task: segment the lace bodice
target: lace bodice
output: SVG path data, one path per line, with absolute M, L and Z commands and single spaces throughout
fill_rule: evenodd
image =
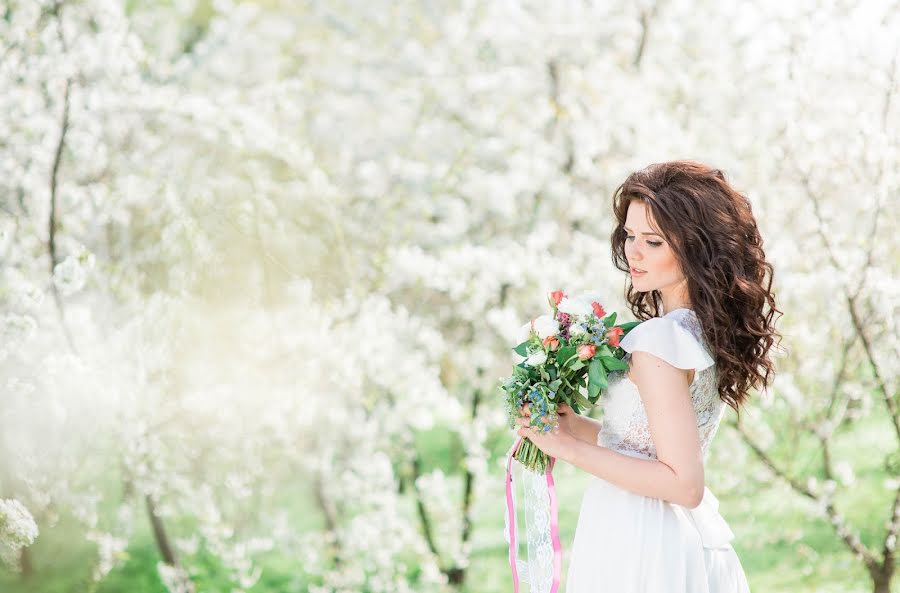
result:
M 637 350 L 649 352 L 679 368 L 695 370 L 690 392 L 697 421 L 702 452 L 705 460 L 709 445 L 718 429 L 725 405 L 718 395 L 716 365 L 707 348 L 696 314 L 692 310 L 682 308 L 671 311 L 664 316 L 646 320 L 631 330 L 619 343 L 626 352 L 625 361 L 629 360 L 632 352 Z M 609 372 L 609 387 L 601 398 L 603 414 L 602 428 L 598 434 L 597 444 L 627 454 L 656 458 L 656 450 L 651 437 L 647 416 L 637 387 L 627 376 L 626 371 Z

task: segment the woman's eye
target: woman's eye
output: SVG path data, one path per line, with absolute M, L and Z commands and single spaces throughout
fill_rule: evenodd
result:
M 662 242 L 648 241 L 647 240 L 647 244 L 653 247 L 658 247 L 662 245 Z M 636 237 L 630 235 L 626 235 L 625 239 L 628 240 L 632 240 Z

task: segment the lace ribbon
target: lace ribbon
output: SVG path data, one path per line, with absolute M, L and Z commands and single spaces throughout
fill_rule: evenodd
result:
M 558 528 L 558 504 L 552 472 L 556 460 L 552 456 L 544 476 L 531 472 L 518 463 L 520 476 L 524 485 L 527 547 L 528 564 L 516 558 L 518 547 L 516 537 L 516 517 L 513 481 L 513 457 L 525 437 L 519 435 L 508 454 L 506 480 L 506 493 L 507 513 L 505 517 L 505 535 L 509 545 L 509 560 L 513 577 L 514 593 L 519 593 L 519 580 L 530 583 L 530 593 L 556 593 L 560 585 L 562 565 L 562 551 Z

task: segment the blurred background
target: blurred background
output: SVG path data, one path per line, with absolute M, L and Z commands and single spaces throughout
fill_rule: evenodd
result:
M 718 167 L 751 201 L 774 267 L 783 348 L 774 385 L 752 397 L 740 420 L 727 409 L 705 470 L 754 592 L 900 592 L 897 539 L 900 528 L 900 309 L 900 71 L 900 3 L 885 1 L 454 1 L 6 0 L 0 6 L 0 574 L 3 592 L 436 592 L 501 593 L 513 587 L 503 532 L 505 456 L 516 435 L 507 425 L 497 381 L 511 371 L 516 329 L 545 310 L 548 290 L 599 291 L 623 321 L 626 277 L 610 263 L 611 194 L 630 172 L 654 162 L 688 157 Z M 565 569 L 587 475 L 563 462 L 556 467 Z

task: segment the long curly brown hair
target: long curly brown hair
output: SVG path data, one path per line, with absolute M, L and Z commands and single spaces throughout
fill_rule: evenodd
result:
M 613 207 L 617 224 L 611 235 L 612 256 L 615 267 L 627 273 L 630 268 L 625 256 L 625 220 L 631 200 L 641 200 L 650 210 L 658 232 L 668 241 L 687 279 L 688 296 L 702 328 L 705 340 L 715 354 L 719 397 L 739 414 L 751 388 L 766 388 L 776 372 L 768 351 L 783 337 L 774 328 L 775 315 L 784 315 L 777 309 L 772 289 L 774 270 L 765 257 L 762 240 L 748 198 L 734 189 L 726 180 L 722 171 L 694 161 L 681 160 L 653 164 L 631 174 L 613 193 Z M 634 315 L 642 321 L 659 315 L 663 309 L 660 291 L 637 292 L 629 281 L 625 296 Z

